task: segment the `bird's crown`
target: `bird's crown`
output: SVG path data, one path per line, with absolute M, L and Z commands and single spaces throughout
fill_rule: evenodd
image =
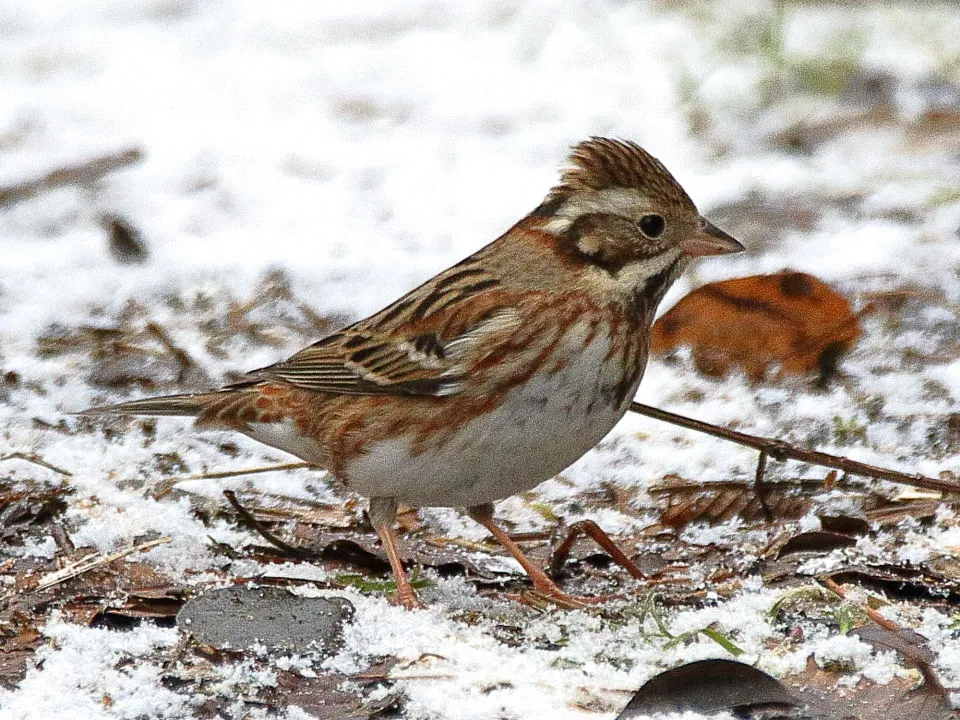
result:
M 568 159 L 568 165 L 562 173 L 560 183 L 553 188 L 548 196 L 548 202 L 553 200 L 555 205 L 575 194 L 603 191 L 609 189 L 619 188 L 639 190 L 650 199 L 668 205 L 677 205 L 694 210 L 694 205 L 687 194 L 662 163 L 636 144 L 627 140 L 593 137 L 573 147 Z

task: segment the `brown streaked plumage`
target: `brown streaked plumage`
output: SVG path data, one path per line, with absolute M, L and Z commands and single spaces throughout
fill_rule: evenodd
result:
M 288 359 L 253 372 L 243 382 L 209 393 L 152 398 L 83 411 L 88 414 L 194 415 L 198 427 L 236 430 L 328 470 L 352 489 L 370 498 L 370 517 L 387 551 L 397 582 L 397 600 L 408 608 L 419 605 L 399 559 L 393 527 L 397 501 L 418 505 L 462 506 L 496 536 L 524 567 L 538 592 L 559 602 L 574 604 L 492 521 L 492 501 L 528 489 L 558 473 L 594 446 L 626 412 L 646 365 L 650 327 L 657 305 L 691 257 L 741 251 L 741 245 L 701 217 L 687 194 L 660 162 L 631 142 L 594 137 L 574 147 L 560 182 L 537 208 L 498 239 L 375 314 L 314 343 Z

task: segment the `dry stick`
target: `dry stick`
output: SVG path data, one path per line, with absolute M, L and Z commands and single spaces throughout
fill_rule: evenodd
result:
M 245 524 L 259 534 L 271 544 L 289 554 L 306 559 L 314 559 L 318 557 L 318 553 L 296 547 L 289 544 L 280 539 L 259 522 L 252 515 L 239 501 L 233 491 L 227 490 L 222 493 L 234 508 Z
M 0 461 L 12 460 L 17 459 L 43 467 L 66 477 L 72 477 L 72 473 L 64 469 L 47 462 L 34 453 L 26 453 L 18 451 L 0 455 Z
M 761 451 L 759 455 L 754 482 L 754 492 L 767 522 L 773 521 L 774 517 L 773 513 L 767 502 L 767 485 L 765 481 L 765 473 L 768 456 L 765 451 Z
M 0 206 L 28 199 L 50 189 L 64 185 L 89 183 L 112 171 L 140 161 L 145 156 L 141 149 L 134 147 L 110 153 L 71 165 L 67 165 L 36 178 L 0 188 Z
M 45 590 L 55 585 L 83 574 L 99 566 L 107 564 L 136 552 L 146 550 L 171 541 L 172 537 L 162 537 L 153 540 L 147 541 L 138 545 L 130 546 L 114 553 L 107 555 L 103 555 L 99 552 L 86 556 L 75 562 L 59 570 L 44 576 L 37 585 L 37 590 Z
M 309 463 L 299 462 L 297 463 L 290 463 L 236 470 L 211 473 L 203 473 L 169 479 L 171 483 L 175 484 L 182 481 L 206 479 L 220 479 L 238 476 L 264 473 L 268 472 L 298 469 L 315 467 Z
M 177 364 L 179 369 L 179 379 L 182 381 L 188 370 L 196 366 L 196 364 L 187 352 L 175 344 L 164 329 L 160 325 L 155 322 L 149 322 L 146 327 L 147 332 L 154 336 L 172 356 Z
M 960 493 L 960 483 L 927 477 L 919 474 L 909 474 L 860 462 L 844 457 L 799 447 L 782 440 L 746 434 L 679 415 L 633 401 L 630 409 L 639 414 L 710 435 L 752 448 L 778 461 L 792 459 L 839 470 L 844 472 L 947 493 Z
M 865 604 L 853 603 L 865 613 L 874 623 L 887 630 L 895 633 L 903 630 L 899 625 L 881 615 L 877 611 Z M 842 599 L 852 603 L 848 597 L 848 593 L 831 578 L 826 577 L 816 579 L 819 584 Z
M 212 473 L 203 473 L 186 476 L 169 478 L 158 484 L 158 489 L 153 495 L 154 499 L 161 499 L 172 491 L 173 486 L 183 481 L 206 479 L 219 479 L 238 476 L 313 467 L 308 463 L 288 463 L 276 465 L 229 471 L 224 471 Z

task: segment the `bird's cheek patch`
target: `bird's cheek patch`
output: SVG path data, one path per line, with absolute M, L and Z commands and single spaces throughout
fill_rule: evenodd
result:
M 576 245 L 580 252 L 589 257 L 596 257 L 601 249 L 601 244 L 599 236 L 590 232 L 589 234 L 581 234 L 576 241 Z

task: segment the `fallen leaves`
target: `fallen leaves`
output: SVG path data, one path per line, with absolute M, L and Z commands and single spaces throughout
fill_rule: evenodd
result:
M 32 528 L 39 527 L 60 515 L 66 508 L 66 498 L 73 490 L 64 482 L 51 486 L 33 482 L 30 487 L 0 482 L 0 542 L 12 544 Z M 15 458 L 15 453 L 0 457 L 0 460 Z M 61 474 L 66 472 L 58 469 Z
M 290 278 L 280 270 L 266 272 L 248 298 L 205 295 L 201 293 L 186 297 L 170 296 L 163 298 L 164 308 L 160 311 L 131 299 L 116 316 L 102 323 L 73 326 L 52 324 L 37 337 L 36 353 L 39 358 L 65 358 L 78 355 L 86 356 L 82 364 L 87 370 L 86 381 L 94 387 L 112 390 L 138 388 L 152 392 L 208 388 L 216 384 L 206 373 L 203 353 L 222 358 L 237 353 L 237 343 L 245 343 L 248 348 L 268 346 L 279 349 L 289 349 L 329 331 L 335 321 L 319 315 L 292 291 Z M 207 339 L 202 346 L 192 346 L 190 353 L 182 345 L 182 339 L 196 333 Z M 160 323 L 156 316 L 169 313 L 187 322 Z
M 878 684 L 864 678 L 859 679 L 854 685 L 845 687 L 837 683 L 844 675 L 830 667 L 820 667 L 811 656 L 803 672 L 781 678 L 780 682 L 811 710 L 811 714 L 802 716 L 819 720 L 886 720 L 893 717 L 917 720 L 948 720 L 956 717 L 945 695 L 933 686 L 925 684 L 918 688 L 916 680 L 909 677 L 895 677 L 888 683 Z
M 41 591 L 86 573 L 95 568 L 111 563 L 128 555 L 150 549 L 158 545 L 170 542 L 171 537 L 163 537 L 139 544 L 126 547 L 114 553 L 105 554 L 98 552 L 92 553 L 79 559 L 56 571 L 40 578 L 36 589 Z
M 617 719 L 645 718 L 656 713 L 682 712 L 717 713 L 736 709 L 739 716 L 753 717 L 746 712 L 763 709 L 789 709 L 800 704 L 780 682 L 763 672 L 743 663 L 720 658 L 689 663 L 664 672 L 650 679 L 636 694 Z
M 682 527 L 696 521 L 719 523 L 735 518 L 753 521 L 769 518 L 796 519 L 804 515 L 811 506 L 811 500 L 801 494 L 802 486 L 767 485 L 759 492 L 754 483 L 738 482 L 718 482 L 706 484 L 671 475 L 666 477 L 648 489 L 649 494 L 655 499 L 660 515 L 659 520 L 662 525 L 674 528 Z
M 665 353 L 681 345 L 692 347 L 694 364 L 706 375 L 722 376 L 737 365 L 753 380 L 763 380 L 771 374 L 777 377 L 818 372 L 823 379 L 832 375 L 839 359 L 859 337 L 861 330 L 857 316 L 852 312 L 849 301 L 822 281 L 807 273 L 785 270 L 775 274 L 744 277 L 708 284 L 685 296 L 656 322 L 653 329 L 651 347 L 654 353 Z
M 795 720 L 878 720 L 893 717 L 910 717 L 916 720 L 946 720 L 955 716 L 944 691 L 932 673 L 918 689 L 909 678 L 897 677 L 882 686 L 862 678 L 852 686 L 839 684 L 842 674 L 829 668 L 820 667 L 811 656 L 804 671 L 778 680 L 755 668 L 733 660 L 713 659 L 688 663 L 666 671 L 652 678 L 637 692 L 616 720 L 646 718 L 655 713 L 684 712 L 715 713 L 732 711 L 740 718 L 791 718 Z M 919 647 L 923 638 L 913 633 L 899 635 L 874 626 L 861 628 L 860 637 L 883 649 L 896 651 L 911 661 L 929 666 L 926 660 L 916 660 L 915 655 L 930 656 Z

